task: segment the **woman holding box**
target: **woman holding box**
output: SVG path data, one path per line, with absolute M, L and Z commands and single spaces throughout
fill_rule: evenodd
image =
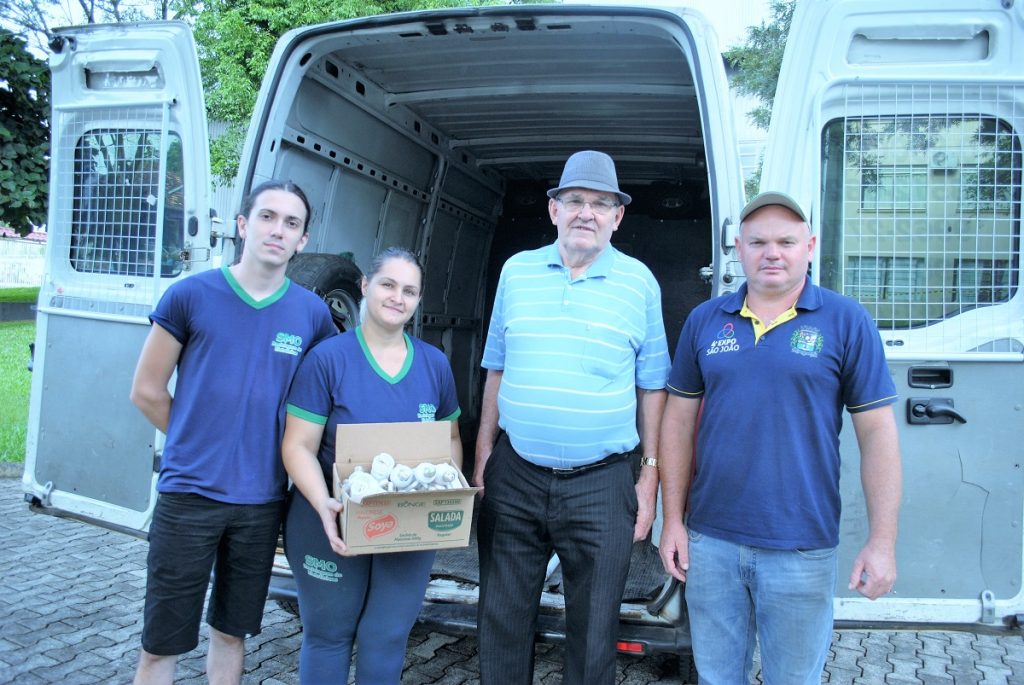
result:
M 421 300 L 423 270 L 414 254 L 401 248 L 387 248 L 376 257 L 362 281 L 363 315 L 360 327 L 315 346 L 299 368 L 288 399 L 283 451 L 284 466 L 293 482 L 285 526 L 285 550 L 296 581 L 303 634 L 299 666 L 300 682 L 312 684 L 347 683 L 353 645 L 359 645 L 355 682 L 360 685 L 399 683 L 408 636 L 418 614 L 434 558 L 433 550 L 342 557 L 347 549 L 339 534 L 338 519 L 342 504 L 330 495 L 337 424 L 450 420 L 452 458 L 461 469 L 462 452 L 457 419 L 460 412 L 450 365 L 441 351 L 403 332 Z

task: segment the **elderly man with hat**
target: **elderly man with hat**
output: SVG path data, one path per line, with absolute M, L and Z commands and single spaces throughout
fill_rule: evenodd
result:
M 901 487 L 901 467 L 893 407 L 897 397 L 876 326 L 859 302 L 814 285 L 807 275 L 816 245 L 804 211 L 789 195 L 769 191 L 754 198 L 741 212 L 740 234 L 734 243 L 747 280 L 738 291 L 700 304 L 686 318 L 673 361 L 660 442 L 664 527 L 659 551 L 667 571 L 685 583 L 694 655 L 702 683 L 748 683 L 755 643 L 760 643 L 763 682 L 799 685 L 819 683 L 832 635 L 841 500 L 839 439 L 844 407 L 851 417 L 861 455 L 860 471 L 867 508 L 868 537 L 849 571 L 849 589 L 871 599 L 892 591 L 896 576 L 895 544 Z
M 631 198 L 619 189 L 613 159 L 598 151 L 580 151 L 568 158 L 559 185 L 548 191 L 550 220 L 558 229 L 555 243 L 512 256 L 501 271 L 482 364 L 487 371 L 473 482 L 484 489 L 478 529 L 481 574 L 478 625 L 482 684 L 529 685 L 533 682 L 533 650 L 539 602 L 549 557 L 554 550 L 561 560 L 566 608 L 566 662 L 562 681 L 567 685 L 601 685 L 614 683 L 618 614 L 634 541 L 646 537 L 653 521 L 657 486 L 657 442 L 669 361 L 658 285 L 647 266 L 610 246 L 611 235 L 618 229 Z M 643 442 L 639 481 L 635 481 L 630 454 Z

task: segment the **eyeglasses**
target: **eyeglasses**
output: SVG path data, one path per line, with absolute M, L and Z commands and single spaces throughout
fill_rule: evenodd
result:
M 591 209 L 595 214 L 602 215 L 607 215 L 613 212 L 620 206 L 619 203 L 606 200 L 586 201 L 578 197 L 572 197 L 568 199 L 563 199 L 560 197 L 556 200 L 570 212 L 577 213 L 582 211 L 585 206 L 589 205 Z

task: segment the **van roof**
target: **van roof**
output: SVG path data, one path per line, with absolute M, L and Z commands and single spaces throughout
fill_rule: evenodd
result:
M 336 23 L 293 32 L 291 45 L 304 53 L 321 55 L 320 78 L 344 79 L 348 73 L 359 73 L 366 98 L 382 98 L 385 110 L 412 119 L 411 127 L 430 125 L 454 150 L 463 150 L 469 162 L 504 179 L 549 184 L 556 181 L 566 158 L 577 149 L 592 148 L 607 152 L 615 159 L 621 179 L 627 183 L 706 181 L 704 129 L 691 67 L 686 56 L 695 50 L 694 31 L 707 40 L 706 25 L 696 12 L 675 13 L 645 8 L 554 7 L 492 7 L 423 12 Z

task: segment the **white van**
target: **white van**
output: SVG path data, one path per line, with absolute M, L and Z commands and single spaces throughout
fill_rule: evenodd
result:
M 428 280 L 413 332 L 444 350 L 455 371 L 466 437 L 475 435 L 482 381 L 479 364 L 495 281 L 505 257 L 554 240 L 543 191 L 556 183 L 566 157 L 577 149 L 598 148 L 615 157 L 623 189 L 635 197 L 613 242 L 649 265 L 661 284 L 671 350 L 688 311 L 710 296 L 737 289 L 744 276 L 732 248 L 744 194 L 723 62 L 712 32 L 697 12 L 608 6 L 517 5 L 378 16 L 292 30 L 280 40 L 267 71 L 244 149 L 237 186 L 239 194 L 266 178 L 293 179 L 305 189 L 314 207 L 310 242 L 289 275 L 327 298 L 342 329 L 353 324 L 359 270 L 379 248 L 397 243 L 422 254 Z M 1020 292 L 1024 13 L 1021 3 L 971 0 L 924 9 L 909 0 L 800 1 L 794 20 L 776 102 L 761 186 L 791 192 L 809 208 L 819 250 L 811 271 L 815 282 L 859 298 L 876 317 L 902 397 L 898 412 L 905 471 L 897 593 L 871 603 L 841 588 L 835 600 L 838 625 L 941 625 L 973 630 L 1016 628 L 1024 609 L 1024 293 Z M 187 25 L 172 23 L 67 28 L 53 41 L 53 145 L 47 274 L 40 294 L 24 490 L 33 508 L 143 535 L 149 523 L 163 438 L 127 400 L 131 377 L 153 305 L 173 281 L 232 260 L 238 247 L 231 220 L 211 217 L 206 126 L 195 50 Z M 681 587 L 667 579 L 652 545 L 639 544 L 621 610 L 622 651 L 687 650 L 690 642 Z M 421 618 L 456 630 L 475 629 L 476 565 L 473 547 L 439 555 Z M 847 569 L 867 533 L 855 439 L 844 434 L 842 567 Z M 562 638 L 560 579 L 555 569 L 545 588 L 538 639 Z M 287 596 L 289 573 L 284 565 L 275 570 L 275 597 Z

